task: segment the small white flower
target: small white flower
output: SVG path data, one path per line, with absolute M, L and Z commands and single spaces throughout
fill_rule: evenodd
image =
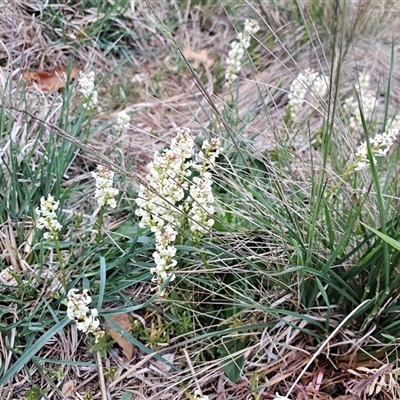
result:
M 312 83 L 312 86 L 315 93 L 313 94 L 317 94 L 319 97 L 323 97 L 328 91 L 328 85 L 329 79 L 327 76 L 323 75 L 318 75 Z
M 260 27 L 256 21 L 255 20 L 251 20 L 247 19 L 246 18 L 244 28 L 245 32 L 249 33 L 250 34 L 254 34 L 258 32 L 260 28 Z
M 76 294 L 77 289 L 72 289 L 68 292 L 67 296 L 69 300 L 67 307 L 67 314 L 70 319 L 74 320 L 78 320 L 86 317 L 86 315 L 89 311 L 88 305 L 92 302 L 92 298 L 88 294 L 88 290 L 86 289 L 83 290 L 82 294 Z
M 358 85 L 359 93 L 359 99 L 362 106 L 362 110 L 364 118 L 367 121 L 371 119 L 373 110 L 374 109 L 376 97 L 373 92 L 369 90 L 370 75 L 365 73 L 361 73 L 359 77 Z M 346 98 L 343 105 L 343 109 L 344 113 L 348 119 L 348 124 L 350 132 L 358 130 L 362 130 L 362 119 L 358 100 L 353 96 L 349 96 L 351 97 Z
M 89 309 L 88 305 L 92 302 L 92 298 L 88 294 L 88 290 L 84 289 L 82 293 L 77 295 L 77 289 L 71 289 L 68 293 L 67 314 L 68 318 L 76 322 L 77 329 L 85 333 L 89 333 L 94 334 L 96 344 L 100 338 L 104 336 L 104 332 L 100 328 L 100 323 L 98 319 L 98 310 L 94 308 L 93 309 Z
M 125 132 L 129 127 L 130 118 L 128 114 L 124 111 L 122 111 L 118 113 L 117 118 L 117 130 L 119 134 L 121 134 Z
M 374 137 L 370 139 L 370 143 L 373 161 L 376 165 L 376 157 L 383 157 L 387 155 L 391 147 L 395 142 L 397 138 L 398 134 L 400 130 L 400 116 L 397 116 L 386 132 L 378 134 Z M 369 164 L 367 145 L 364 141 L 357 150 L 355 154 L 356 159 L 356 163 L 355 172 L 366 168 Z
M 131 77 L 131 82 L 134 83 L 142 83 L 145 77 L 143 74 L 141 74 L 137 73 L 139 74 L 134 74 L 132 78 Z
M 79 86 L 79 91 L 83 94 L 84 98 L 83 107 L 92 110 L 94 106 L 98 103 L 97 92 L 94 85 L 95 75 L 93 71 L 91 71 L 85 74 L 81 70 L 80 75 L 78 82 Z
M 305 97 L 308 91 L 312 93 L 319 98 L 324 96 L 328 89 L 328 79 L 325 75 L 320 75 L 313 70 L 308 68 L 303 72 L 300 73 L 294 80 L 291 85 L 289 95 L 289 102 L 288 104 L 290 115 L 291 120 L 294 121 L 300 109 L 304 102 Z
M 231 43 L 231 48 L 228 54 L 228 57 L 226 61 L 227 65 L 227 69 L 225 74 L 226 84 L 229 87 L 231 87 L 233 83 L 237 78 L 237 75 L 240 71 L 242 66 L 241 61 L 245 53 L 245 51 L 250 45 L 251 36 L 258 32 L 260 28 L 256 21 L 250 20 L 246 20 L 244 27 L 244 32 L 237 35 L 237 40 Z
M 116 208 L 116 202 L 115 198 L 118 194 L 119 190 L 113 187 L 113 181 L 114 173 L 104 166 L 99 165 L 96 171 L 91 174 L 95 178 L 96 184 L 95 198 L 97 199 L 99 207 L 106 207 L 108 206 L 112 208 Z
M 210 142 L 206 140 L 203 143 L 201 151 L 198 158 L 202 161 L 202 164 L 198 164 L 196 168 L 199 170 L 199 176 L 194 178 L 193 179 L 189 190 L 190 198 L 185 205 L 189 218 L 190 229 L 195 233 L 206 233 L 209 228 L 214 224 L 214 219 L 210 217 L 215 213 L 214 206 L 210 205 L 214 202 L 214 197 L 212 191 L 212 183 L 213 185 L 212 175 L 208 170 L 214 163 L 222 149 L 218 138 L 213 138 Z
M 194 396 L 196 397 L 196 400 L 209 400 L 209 397 L 205 395 L 202 395 L 200 391 L 196 389 L 194 392 Z
M 55 200 L 53 196 L 49 195 L 46 200 L 43 196 L 40 200 L 41 206 L 36 208 L 35 211 L 38 216 L 37 225 L 37 229 L 44 229 L 48 231 L 44 233 L 44 238 L 47 239 L 58 240 L 58 231 L 62 230 L 62 225 L 58 222 L 57 217 L 55 212 L 59 206 L 59 202 Z
M 277 392 L 275 395 L 276 397 L 275 396 L 274 400 L 290 400 L 288 397 L 279 395 Z

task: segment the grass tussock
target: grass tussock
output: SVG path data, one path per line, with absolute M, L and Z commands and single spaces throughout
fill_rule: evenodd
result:
M 230 399 L 333 399 L 341 397 L 387 400 L 400 398 L 398 357 L 400 280 L 399 276 L 400 244 L 398 184 L 399 78 L 396 29 L 400 11 L 395 3 L 309 1 L 251 2 L 194 0 L 190 2 L 70 1 L 52 0 L 42 4 L 6 0 L 0 7 L 0 287 L 0 399 Z M 64 71 L 61 90 L 48 90 L 25 79 L 27 71 Z M 227 73 L 227 58 L 233 68 Z

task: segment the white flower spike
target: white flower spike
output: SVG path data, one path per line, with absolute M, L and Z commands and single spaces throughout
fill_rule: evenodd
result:
M 149 172 L 147 176 L 148 188 L 142 187 L 136 200 L 138 207 L 135 214 L 141 218 L 139 227 L 150 227 L 151 231 L 155 233 L 156 250 L 153 254 L 155 265 L 150 271 L 154 275 L 153 281 L 160 285 L 168 279 L 175 280 L 175 275 L 172 271 L 178 263 L 174 259 L 177 248 L 173 245 L 186 217 L 191 230 L 196 233 L 204 233 L 215 223 L 210 216 L 215 212 L 211 204 L 214 200 L 211 189 L 212 177 L 208 170 L 214 162 L 221 149 L 219 139 L 213 139 L 209 142 L 205 141 L 198 156 L 199 160 L 196 164 L 192 159 L 194 155 L 195 143 L 190 134 L 190 130 L 185 128 L 179 128 L 176 137 L 172 140 L 170 148 L 162 152 L 156 152 L 153 161 L 148 166 Z M 197 176 L 190 180 L 194 170 Z
M 118 134 L 122 134 L 129 128 L 130 118 L 128 114 L 124 111 L 121 111 L 117 116 L 117 130 Z
M 376 164 L 376 157 L 383 157 L 387 155 L 392 145 L 396 142 L 400 129 L 400 116 L 397 116 L 387 131 L 381 134 L 377 134 L 374 138 L 370 139 L 370 143 L 373 160 L 374 164 Z M 369 166 L 367 143 L 363 142 L 359 147 L 355 154 L 356 160 L 356 164 L 355 171 L 361 170 Z
M 86 73 L 80 72 L 79 80 L 78 81 L 79 87 L 79 91 L 83 94 L 84 98 L 83 107 L 89 110 L 93 110 L 94 106 L 98 104 L 97 92 L 94 85 L 95 75 L 93 71 Z
M 244 55 L 246 49 L 250 46 L 250 42 L 252 35 L 258 32 L 260 28 L 256 21 L 250 20 L 246 20 L 244 27 L 244 32 L 237 35 L 237 40 L 231 43 L 231 48 L 228 54 L 228 57 L 226 61 L 227 65 L 227 69 L 225 74 L 226 84 L 230 89 L 233 83 L 237 78 L 237 74 L 240 72 L 242 65 L 241 61 Z
M 58 238 L 58 231 L 62 230 L 62 225 L 58 222 L 56 214 L 56 210 L 58 209 L 59 203 L 58 201 L 55 201 L 54 197 L 49 194 L 46 200 L 43 196 L 40 200 L 41 206 L 36 208 L 35 211 L 38 216 L 37 227 L 40 229 L 45 229 L 47 232 L 44 233 L 44 239 L 57 240 Z
M 328 89 L 328 84 L 327 86 L 328 79 L 327 77 L 318 73 L 313 70 L 308 68 L 303 72 L 300 73 L 294 80 L 291 85 L 289 95 L 289 102 L 288 104 L 290 115 L 291 120 L 294 121 L 300 109 L 304 102 L 305 97 L 307 92 L 311 92 L 315 96 L 319 97 L 323 97 L 327 93 Z
M 67 314 L 68 318 L 76 322 L 77 329 L 85 333 L 90 333 L 94 335 L 95 339 L 95 343 L 98 343 L 99 339 L 104 336 L 105 332 L 100 329 L 100 323 L 98 319 L 98 312 L 96 308 L 89 309 L 88 305 L 92 302 L 92 298 L 88 294 L 88 290 L 85 288 L 81 294 L 77 294 L 77 289 L 71 289 L 68 293 Z
M 359 97 L 362 107 L 364 117 L 366 121 L 370 120 L 375 105 L 376 97 L 372 91 L 369 88 L 370 75 L 365 73 L 359 75 Z M 348 124 L 350 132 L 353 132 L 358 130 L 362 131 L 362 119 L 359 106 L 358 99 L 352 96 L 346 99 L 343 105 L 343 110 L 348 119 Z
M 106 207 L 108 206 L 112 208 L 116 208 L 116 202 L 115 198 L 118 194 L 119 190 L 113 187 L 113 182 L 114 172 L 110 171 L 107 167 L 99 165 L 96 171 L 91 174 L 95 178 L 96 184 L 95 198 L 97 199 L 99 207 Z

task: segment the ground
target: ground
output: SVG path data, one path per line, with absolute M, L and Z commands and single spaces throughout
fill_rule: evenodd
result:
M 235 38 L 246 17 L 259 19 L 262 28 L 250 50 L 253 55 L 253 64 L 245 65 L 239 76 L 236 130 L 241 132 L 244 138 L 254 138 L 250 152 L 273 153 L 280 143 L 274 132 L 285 126 L 282 119 L 273 131 L 269 121 L 282 113 L 288 102 L 288 91 L 297 71 L 312 68 L 332 71 L 333 82 L 339 62 L 343 65 L 341 95 L 352 91 L 357 71 L 371 71 L 372 86 L 378 90 L 377 110 L 383 103 L 385 91 L 380 82 L 386 82 L 392 70 L 390 113 L 397 109 L 400 96 L 400 70 L 398 66 L 399 12 L 397 3 L 347 2 L 349 17 L 343 29 L 348 45 L 344 58 L 339 61 L 330 40 L 335 24 L 329 6 L 314 27 L 310 23 L 308 2 L 298 1 L 299 8 L 304 15 L 304 24 L 292 21 L 296 2 L 176 1 L 60 1 L 36 2 L 4 0 L 0 7 L 0 76 L 3 85 L 11 78 L 16 86 L 27 85 L 28 114 L 18 113 L 19 104 L 10 103 L 22 124 L 25 115 L 33 115 L 30 125 L 41 124 L 49 129 L 57 123 L 62 107 L 58 91 L 48 93 L 24 80 L 24 71 L 78 70 L 95 72 L 100 100 L 91 122 L 91 142 L 79 144 L 86 153 L 74 166 L 65 184 L 86 179 L 78 165 L 92 165 L 102 155 L 128 178 L 135 178 L 135 190 L 145 178 L 148 164 L 155 151 L 168 145 L 178 127 L 188 127 L 195 136 L 214 127 L 210 114 L 231 106 L 232 93 L 224 84 L 229 45 Z M 183 369 L 178 372 L 137 349 L 129 362 L 116 344 L 103 359 L 103 376 L 107 384 L 108 395 L 113 399 L 190 399 L 194 389 L 199 388 L 212 399 L 273 399 L 275 394 L 271 388 L 288 388 L 284 380 L 299 373 L 309 360 L 299 349 L 311 352 L 319 346 L 310 336 L 285 330 L 281 336 L 276 332 L 275 341 L 286 340 L 291 351 L 281 351 L 282 359 L 269 358 L 269 349 L 260 342 L 248 348 L 249 363 L 245 367 L 244 378 L 233 384 L 221 370 L 218 360 L 206 360 L 193 366 L 188 352 L 192 343 L 177 336 L 169 339 L 170 351 L 161 355 Z M 34 364 L 20 372 L 7 398 L 24 399 L 33 387 L 48 388 L 47 398 L 105 398 L 99 385 L 95 356 L 89 352 L 85 339 L 70 325 L 63 335 L 55 336 L 44 346 Z M 319 399 L 356 400 L 356 396 L 340 397 L 335 385 L 344 381 L 353 388 L 360 384 L 359 377 L 349 375 L 348 368 L 369 367 L 364 378 L 376 372 L 376 365 L 370 359 L 353 361 L 348 331 L 339 334 L 347 354 L 335 360 L 337 369 L 333 371 L 328 353 L 322 352 L 300 381 L 309 391 L 298 392 L 297 399 Z M 133 314 L 137 324 L 146 326 L 148 335 L 159 338 L 154 350 L 162 351 L 162 320 L 155 308 L 167 309 L 162 300 L 154 302 L 154 308 Z M 293 172 L 306 185 L 309 179 L 307 166 L 314 150 L 293 138 Z M 130 128 L 117 140 L 113 132 L 113 120 L 122 109 L 131 116 Z M 126 297 L 147 298 L 151 295 L 151 287 L 136 285 L 123 292 Z M 45 359 L 81 362 L 79 368 L 68 364 L 59 369 L 55 363 L 46 363 Z M 2 336 L 2 361 L 7 365 L 10 361 Z M 394 390 L 384 390 L 375 399 L 389 399 Z M 57 389 L 46 381 L 46 368 L 52 382 L 62 382 Z M 319 125 L 322 116 L 316 114 L 309 125 Z M 27 302 L 27 308 L 35 309 L 38 299 Z M 322 394 L 317 389 L 323 376 L 325 389 Z M 265 389 L 252 394 L 252 389 L 264 385 Z M 304 40 L 304 25 L 311 32 Z M 116 227 L 122 221 L 109 219 Z M 64 376 L 63 380 L 57 379 L 57 370 Z M 343 315 L 338 314 L 335 322 L 339 324 Z M 349 147 L 357 141 L 348 137 Z M 293 326 L 300 326 L 302 322 L 293 320 Z M 122 397 L 130 392 L 133 397 Z M 323 309 L 319 318 L 325 318 Z M 393 61 L 394 69 L 388 68 Z

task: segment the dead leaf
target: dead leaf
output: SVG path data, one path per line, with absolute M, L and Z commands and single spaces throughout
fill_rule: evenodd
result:
M 64 68 L 60 68 L 52 71 L 24 71 L 22 75 L 28 86 L 36 85 L 40 89 L 45 92 L 48 92 L 54 90 L 59 90 L 65 88 L 66 84 L 66 79 L 68 70 Z M 79 76 L 80 70 L 76 68 L 72 68 L 70 74 L 70 81 L 72 81 Z
M 204 49 L 199 52 L 192 51 L 191 49 L 185 46 L 183 48 L 183 53 L 186 58 L 190 61 L 193 61 L 193 68 L 196 69 L 202 64 L 205 68 L 207 70 L 209 70 L 212 66 L 214 62 L 214 60 L 210 59 L 208 55 L 208 50 Z
M 125 357 L 126 357 L 129 362 L 133 358 L 134 347 L 132 343 L 127 339 L 121 335 L 118 331 L 110 327 L 106 324 L 105 331 L 121 348 Z M 130 319 L 130 315 L 131 314 L 127 313 L 112 315 L 109 317 L 120 327 L 127 332 L 131 333 L 132 329 L 132 325 Z
M 65 383 L 64 384 L 62 387 L 62 392 L 63 394 L 68 396 L 72 392 L 75 390 L 75 382 L 74 380 L 70 380 Z

